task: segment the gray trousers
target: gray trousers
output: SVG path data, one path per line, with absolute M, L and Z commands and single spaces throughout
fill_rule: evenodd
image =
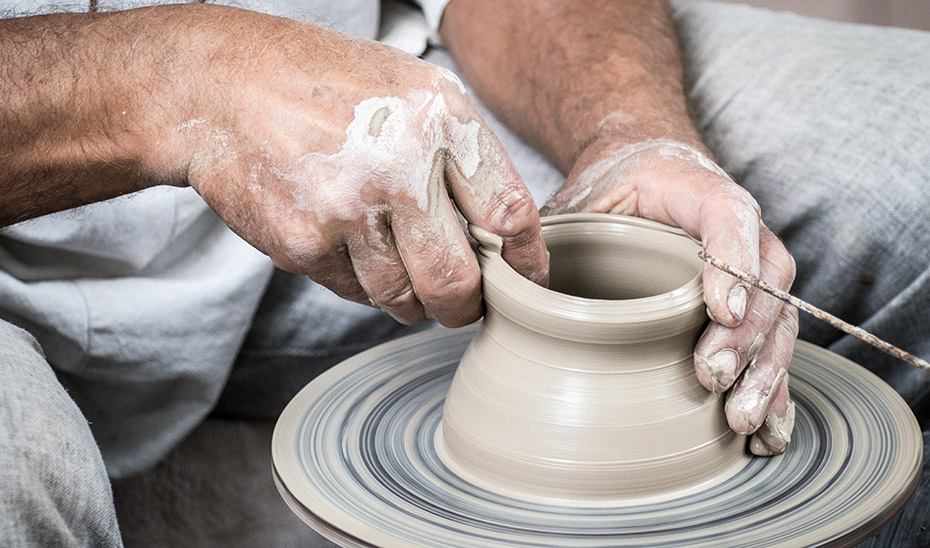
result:
M 930 33 L 833 24 L 735 6 L 689 3 L 675 5 L 696 121 L 722 166 L 762 204 L 764 222 L 783 239 L 799 263 L 795 294 L 930 360 L 930 191 L 924 188 L 930 181 Z M 0 546 L 117 546 L 120 542 L 109 484 L 95 442 L 79 409 L 71 401 L 28 333 L 0 322 Z M 399 326 L 377 312 L 340 301 L 306 279 L 278 271 L 271 282 L 216 411 L 230 417 L 275 417 L 292 394 L 318 373 L 364 348 L 418 329 Z M 800 336 L 855 360 L 881 375 L 905 397 L 924 427 L 925 454 L 930 448 L 930 375 L 889 358 L 858 341 L 802 316 Z M 918 494 L 905 510 L 865 546 L 930 546 L 930 468 L 925 468 Z M 488 115 L 538 200 L 543 200 L 563 179 L 552 166 Z M 428 60 L 452 66 L 443 51 L 432 51 Z M 340 325 L 338 330 L 318 328 L 322 325 Z

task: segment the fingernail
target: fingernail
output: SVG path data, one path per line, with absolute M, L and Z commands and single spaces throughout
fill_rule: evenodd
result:
M 752 437 L 749 448 L 752 453 L 759 456 L 769 456 L 784 453 L 789 445 L 794 426 L 796 414 L 795 403 L 789 400 L 785 416 L 778 416 L 771 414 L 767 417 L 763 425 Z
M 748 290 L 744 285 L 740 284 L 732 288 L 728 296 L 727 305 L 731 315 L 739 321 L 743 319 L 747 305 L 748 299 Z
M 739 356 L 737 352 L 731 349 L 724 349 L 719 351 L 709 358 L 705 358 L 698 355 L 697 357 L 703 364 L 710 376 L 712 385 L 712 391 L 715 393 L 721 393 L 729 389 L 735 380 L 736 372 L 739 362 Z
M 766 457 L 771 456 L 775 454 L 762 442 L 758 433 L 754 433 L 750 438 L 749 449 L 752 454 L 757 456 Z

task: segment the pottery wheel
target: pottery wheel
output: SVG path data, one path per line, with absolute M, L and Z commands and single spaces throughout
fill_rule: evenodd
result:
M 750 459 L 742 469 L 701 489 L 648 500 L 591 506 L 526 501 L 497 495 L 462 480 L 443 465 L 434 444 L 444 400 L 457 363 L 474 334 L 474 326 L 456 330 L 435 330 L 382 345 L 341 363 L 309 384 L 290 402 L 277 423 L 272 444 L 275 481 L 289 506 L 307 523 L 328 538 L 344 546 L 449 547 L 770 546 L 850 545 L 866 538 L 902 508 L 918 484 L 922 455 L 921 431 L 904 401 L 876 376 L 848 360 L 809 344 L 799 341 L 791 368 L 791 391 L 797 406 L 796 426 L 789 451 L 780 457 Z

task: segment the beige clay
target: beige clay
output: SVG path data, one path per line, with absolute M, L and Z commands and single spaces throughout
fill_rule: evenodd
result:
M 492 236 L 475 231 L 483 243 L 480 253 L 489 313 L 482 327 L 432 331 L 385 344 L 346 360 L 307 385 L 280 415 L 272 443 L 275 479 L 287 504 L 309 525 L 343 547 L 472 547 L 765 546 L 854 545 L 900 509 L 920 480 L 922 443 L 920 428 L 904 401 L 875 375 L 826 350 L 799 341 L 792 364 L 791 387 L 797 406 L 792 445 L 784 455 L 768 458 L 747 456 L 744 439 L 727 430 L 719 397 L 704 391 L 694 378 L 690 356 L 694 340 L 705 321 L 696 244 L 676 231 L 637 219 L 569 216 L 546 220 L 546 240 L 552 251 L 554 292 L 523 281 L 501 261 Z
M 689 237 L 656 224 L 626 217 L 599 215 L 569 215 L 544 219 L 544 234 L 550 253 L 550 290 L 522 278 L 501 259 L 499 239 L 477 228 L 472 233 L 478 240 L 486 306 L 484 325 L 464 355 L 447 397 L 437 445 L 444 462 L 455 472 L 488 489 L 507 495 L 571 500 L 580 503 L 615 502 L 642 496 L 666 495 L 720 478 L 746 464 L 746 440 L 728 429 L 721 395 L 708 392 L 698 382 L 693 371 L 693 347 L 706 322 L 701 279 L 700 246 Z

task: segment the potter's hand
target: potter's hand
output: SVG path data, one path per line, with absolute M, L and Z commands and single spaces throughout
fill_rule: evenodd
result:
M 201 95 L 177 127 L 178 147 L 187 150 L 189 182 L 236 232 L 269 256 L 279 268 L 306 275 L 347 299 L 379 307 L 403 323 L 415 323 L 431 316 L 448 327 L 474 322 L 482 314 L 480 272 L 457 217 L 457 211 L 472 223 L 504 237 L 506 258 L 516 270 L 538 283 L 546 283 L 548 262 L 535 205 L 511 162 L 452 73 L 376 43 L 356 39 L 317 27 L 245 13 L 224 13 L 225 23 L 239 28 L 235 40 L 218 49 L 202 79 L 217 88 Z
M 652 140 L 622 147 L 592 146 L 579 159 L 565 184 L 543 207 L 542 214 L 584 211 L 637 215 L 682 228 L 691 235 L 702 240 L 706 252 L 759 277 L 774 286 L 787 291 L 794 279 L 795 268 L 793 259 L 776 236 L 761 223 L 759 208 L 755 200 L 700 151 L 673 141 Z M 751 287 L 706 264 L 703 274 L 705 299 L 712 321 L 695 348 L 695 370 L 702 385 L 715 392 L 729 391 L 725 412 L 732 430 L 742 434 L 755 433 L 749 445 L 754 453 L 762 455 L 785 452 L 794 423 L 794 405 L 788 394 L 788 369 L 797 332 L 797 310 L 763 292 L 753 292 Z
M 546 282 L 548 262 L 535 205 L 512 165 L 454 75 L 396 50 L 316 26 L 227 7 L 194 3 L 106 13 L 64 14 L 0 20 L 0 61 L 5 77 L 0 80 L 0 131 L 0 225 L 162 184 L 191 185 L 233 229 L 285 269 L 307 275 L 346 298 L 379 306 L 405 322 L 416 322 L 431 314 L 445 325 L 462 325 L 481 315 L 479 268 L 458 222 L 456 208 L 468 220 L 505 238 L 505 257 L 515 269 L 535 281 Z

